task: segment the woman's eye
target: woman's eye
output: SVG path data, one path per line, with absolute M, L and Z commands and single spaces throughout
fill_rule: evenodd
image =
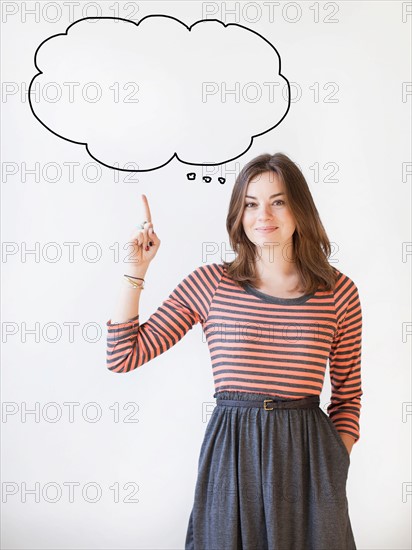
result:
M 273 204 L 277 204 L 279 207 L 279 205 L 282 206 L 286 203 L 282 200 L 277 200 L 273 202 Z M 248 207 L 250 205 L 255 205 L 255 203 L 251 202 L 250 203 L 246 203 L 246 205 L 244 206 Z

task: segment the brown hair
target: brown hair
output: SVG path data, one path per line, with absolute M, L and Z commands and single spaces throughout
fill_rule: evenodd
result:
M 235 261 L 229 262 L 221 261 L 227 271 L 227 275 L 243 287 L 246 282 L 255 287 L 258 283 L 258 278 L 255 264 L 257 248 L 248 238 L 243 229 L 242 221 L 245 205 L 245 197 L 250 180 L 262 173 L 272 171 L 276 173 L 283 183 L 287 202 L 296 222 L 296 228 L 292 236 L 294 260 L 302 286 L 301 290 L 306 294 L 313 293 L 317 290 L 333 290 L 338 274 L 337 270 L 329 264 L 328 259 L 331 253 L 331 245 L 319 216 L 306 180 L 300 169 L 289 157 L 282 153 L 277 153 L 273 155 L 263 154 L 251 160 L 245 165 L 237 176 L 230 200 L 226 224 L 231 246 L 236 255 Z

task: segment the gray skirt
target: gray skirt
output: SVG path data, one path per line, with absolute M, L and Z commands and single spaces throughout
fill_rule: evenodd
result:
M 319 396 L 312 396 L 301 399 L 284 399 L 253 393 L 226 391 L 213 394 L 217 403 L 209 420 L 200 452 L 193 507 L 190 515 L 184 550 L 357 550 L 349 516 L 346 487 L 350 458 L 342 439 L 329 417 L 319 406 Z M 265 408 L 244 403 L 251 400 L 262 403 L 264 399 L 270 399 Z M 238 407 L 228 400 L 244 401 Z

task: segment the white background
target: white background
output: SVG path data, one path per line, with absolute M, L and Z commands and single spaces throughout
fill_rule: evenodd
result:
M 360 2 L 238 3 L 237 13 L 224 15 L 224 4 L 195 2 L 100 2 L 101 15 L 124 16 L 136 8 L 135 19 L 156 13 L 173 15 L 188 24 L 204 18 L 206 9 L 222 22 L 236 22 L 257 31 L 276 47 L 282 60 L 282 72 L 293 85 L 291 110 L 279 127 L 255 139 L 251 148 L 241 158 L 213 169 L 187 166 L 175 160 L 159 170 L 130 175 L 100 166 L 101 176 L 94 182 L 95 169 L 83 172 L 92 160 L 84 148 L 52 135 L 33 117 L 24 92 L 36 72 L 32 58 L 39 43 L 83 16 L 84 3 L 75 3 L 54 22 L 56 11 L 43 11 L 45 3 L 2 3 L 2 80 L 18 91 L 2 98 L 2 332 L 2 547 L 9 549 L 183 549 L 195 488 L 199 450 L 213 403 L 214 388 L 208 350 L 199 324 L 170 350 L 132 373 L 117 376 L 106 369 L 106 321 L 112 316 L 125 264 L 113 260 L 114 243 L 125 244 L 134 225 L 142 221 L 139 194 L 146 193 L 161 247 L 148 271 L 140 305 L 140 318 L 143 323 L 187 274 L 200 265 L 233 258 L 224 225 L 235 175 L 248 160 L 262 153 L 284 152 L 302 168 L 329 237 L 335 248 L 330 261 L 358 285 L 363 312 L 361 437 L 352 450 L 347 489 L 351 521 L 358 549 L 410 549 L 411 479 L 410 445 L 411 415 L 410 336 L 410 209 L 410 145 L 411 102 L 410 43 L 411 3 L 368 1 Z M 94 504 L 84 499 L 80 490 L 90 481 L 100 485 L 102 498 Z M 82 415 L 83 406 L 95 401 L 103 412 L 100 421 L 90 423 Z M 41 491 L 52 481 L 63 491 L 58 502 L 47 502 Z M 91 242 L 98 243 L 102 257 L 94 262 L 80 251 Z M 63 253 L 56 263 L 47 258 L 47 244 L 54 242 Z M 136 403 L 138 422 L 125 422 L 127 402 Z M 325 409 L 330 397 L 328 371 L 320 405 Z M 126 503 L 128 481 L 139 487 L 132 503 Z M 46 406 L 54 401 L 63 411 L 60 421 L 50 422 L 56 411 Z M 23 503 L 24 487 L 32 489 L 39 483 L 39 503 L 31 493 Z M 48 163 L 57 163 L 63 172 L 57 182 Z M 73 263 L 69 261 L 67 242 L 77 242 Z M 78 483 L 73 502 L 69 502 L 68 482 Z M 76 402 L 74 421 L 70 423 L 67 402 Z M 38 402 L 40 415 L 22 415 L 22 409 L 34 409 Z M 119 483 L 121 501 L 116 503 L 112 488 Z M 71 182 L 67 163 L 77 163 Z M 114 421 L 114 403 L 120 407 L 119 423 Z M 21 250 L 34 249 L 38 242 L 39 253 L 25 255 Z M 66 323 L 76 323 L 72 341 Z M 60 327 L 61 337 L 54 343 L 54 326 Z M 197 172 L 196 182 L 186 180 L 189 171 Z M 323 22 L 333 10 L 336 23 Z M 212 183 L 202 183 L 202 175 L 212 175 Z M 38 162 L 39 177 L 24 170 L 33 170 Z M 53 499 L 56 492 L 51 487 L 45 497 Z M 81 333 L 87 323 L 93 324 L 85 336 Z M 217 176 L 227 177 L 224 185 L 217 183 Z M 5 492 L 12 486 L 18 491 L 13 496 Z M 334 90 L 336 102 L 326 101 Z M 37 327 L 37 336 L 24 332 Z M 17 411 L 5 416 L 4 409 Z

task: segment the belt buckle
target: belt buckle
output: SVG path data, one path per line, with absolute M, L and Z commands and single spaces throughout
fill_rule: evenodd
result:
M 264 409 L 268 411 L 272 410 L 275 408 L 273 407 L 267 407 L 267 403 L 269 402 L 273 402 L 273 399 L 265 399 L 264 402 Z

